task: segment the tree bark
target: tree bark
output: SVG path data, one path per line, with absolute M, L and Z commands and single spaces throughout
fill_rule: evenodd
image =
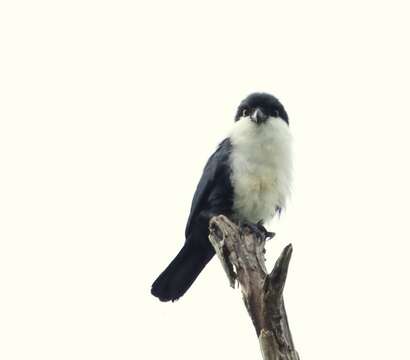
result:
M 268 274 L 265 264 L 265 246 L 266 236 L 261 232 L 253 232 L 247 226 L 240 227 L 222 215 L 213 217 L 210 221 L 210 241 L 216 252 L 228 277 L 231 287 L 235 287 L 236 280 L 239 282 L 243 296 L 243 300 L 254 325 L 259 341 L 262 354 L 264 360 L 299 360 L 299 356 L 295 349 L 289 326 L 284 304 L 283 293 L 289 264 L 292 252 L 292 245 L 290 244 L 283 250 L 272 271 Z

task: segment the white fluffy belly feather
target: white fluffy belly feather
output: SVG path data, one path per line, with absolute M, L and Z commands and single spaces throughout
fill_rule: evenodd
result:
M 248 118 L 244 118 L 236 123 L 230 136 L 233 147 L 231 157 L 232 174 L 231 179 L 234 191 L 234 200 L 233 209 L 236 216 L 241 220 L 256 222 L 260 220 L 267 221 L 273 217 L 277 207 L 284 208 L 290 191 L 292 164 L 291 157 L 291 137 L 288 126 L 284 121 L 278 118 L 271 118 L 264 124 L 258 126 Z

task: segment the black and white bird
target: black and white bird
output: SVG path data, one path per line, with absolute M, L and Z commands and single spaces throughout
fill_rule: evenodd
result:
M 264 93 L 253 93 L 243 100 L 238 107 L 233 127 L 227 139 L 223 140 L 207 162 L 193 198 L 185 232 L 186 242 L 175 258 L 153 283 L 151 293 L 162 301 L 174 301 L 181 297 L 188 289 L 215 253 L 208 239 L 209 231 L 209 221 L 212 216 L 222 214 L 239 223 L 263 227 L 262 224 L 270 220 L 285 207 L 290 191 L 292 160 L 291 151 L 291 137 L 288 116 L 282 104 L 274 96 Z

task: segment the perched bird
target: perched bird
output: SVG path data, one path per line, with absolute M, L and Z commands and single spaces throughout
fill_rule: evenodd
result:
M 193 198 L 185 232 L 186 242 L 175 258 L 153 283 L 151 293 L 162 301 L 174 301 L 181 297 L 188 289 L 215 253 L 208 239 L 209 231 L 209 221 L 213 216 L 222 214 L 241 224 L 245 224 L 255 230 L 266 231 L 262 224 L 271 219 L 284 208 L 290 191 L 291 173 L 291 138 L 287 113 L 277 98 L 267 93 L 253 93 L 244 99 L 238 107 L 233 127 L 228 138 L 223 140 L 207 162 Z

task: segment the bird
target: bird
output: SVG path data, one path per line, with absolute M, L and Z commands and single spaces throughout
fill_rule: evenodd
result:
M 292 177 L 292 137 L 290 132 L 288 115 L 282 103 L 273 95 L 261 91 L 249 95 L 239 104 L 229 136 L 220 143 L 205 165 L 203 172 L 194 194 L 185 230 L 185 242 L 177 255 L 152 284 L 151 293 L 161 301 L 176 301 L 186 293 L 201 272 L 216 253 L 209 240 L 209 221 L 214 216 L 223 214 L 242 226 L 248 226 L 255 231 L 263 231 L 269 234 L 263 226 L 275 216 L 279 216 L 284 208 L 289 197 Z

